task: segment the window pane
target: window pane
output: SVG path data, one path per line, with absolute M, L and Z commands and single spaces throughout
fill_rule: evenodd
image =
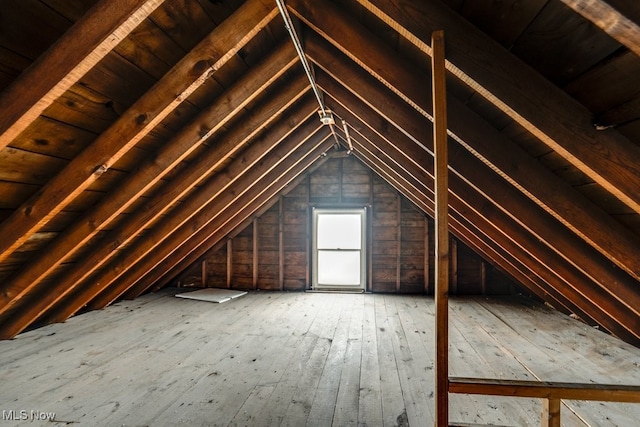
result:
M 361 214 L 319 214 L 317 220 L 318 220 L 317 229 L 317 249 L 361 249 Z
M 318 250 L 318 283 L 324 285 L 360 285 L 360 251 L 322 251 Z

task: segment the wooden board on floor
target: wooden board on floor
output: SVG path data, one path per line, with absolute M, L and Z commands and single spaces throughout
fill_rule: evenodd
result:
M 223 303 L 248 294 L 244 291 L 238 291 L 230 289 L 212 288 L 207 288 L 194 291 L 176 294 L 176 297 L 201 301 L 217 303 Z

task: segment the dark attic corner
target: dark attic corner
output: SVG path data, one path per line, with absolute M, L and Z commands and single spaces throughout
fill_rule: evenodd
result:
M 326 0 L 4 0 L 0 9 L 0 336 L 0 425 L 21 425 L 26 421 L 107 425 L 503 425 L 635 425 L 640 417 L 640 72 L 640 5 L 631 0 Z M 220 304 L 173 297 L 199 288 L 248 291 Z

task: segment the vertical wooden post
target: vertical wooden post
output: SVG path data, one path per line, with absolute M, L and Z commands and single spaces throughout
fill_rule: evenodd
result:
M 281 196 L 279 200 L 279 239 L 278 243 L 279 259 L 279 288 L 281 291 L 284 290 L 284 198 Z
M 483 261 L 481 261 L 481 269 L 480 273 L 481 279 L 481 291 L 482 295 L 486 295 L 487 291 L 486 263 Z
M 561 412 L 561 400 L 554 398 L 547 399 L 543 399 L 542 420 L 541 427 L 560 427 L 561 425 L 560 410 Z
M 401 263 L 402 259 L 401 253 L 402 247 L 401 240 L 402 242 L 401 219 L 402 214 L 401 205 L 401 197 L 400 193 L 397 193 L 396 218 L 396 240 L 397 238 L 396 245 L 396 292 L 399 293 L 401 286 Z
M 369 169 L 369 208 L 367 212 L 368 230 L 367 246 L 368 268 L 368 292 L 373 292 L 373 241 L 375 236 L 373 234 L 373 223 L 374 201 L 374 173 L 372 169 Z
M 449 260 L 450 268 L 450 275 L 449 279 L 450 283 L 449 293 L 455 295 L 458 293 L 458 250 L 457 241 L 453 239 L 450 239 L 450 245 L 449 249 L 450 261 Z
M 429 235 L 429 221 L 425 215 L 424 220 L 424 267 L 423 265 L 424 271 L 424 290 L 427 295 L 430 291 L 429 272 L 430 258 Z
M 435 325 L 436 329 L 435 392 L 435 426 L 440 427 L 448 426 L 448 301 L 449 267 L 448 202 L 448 171 L 447 138 L 446 94 L 444 43 L 444 31 L 435 31 L 432 35 L 432 82 L 433 102 L 435 181 L 435 249 L 436 253 L 435 272 L 435 308 L 436 312 Z
M 306 222 L 306 233 L 305 256 L 306 268 L 305 285 L 305 289 L 311 289 L 311 244 L 312 222 L 310 204 L 311 206 L 311 174 L 308 174 L 306 181 L 306 205 L 307 209 Z
M 227 242 L 227 284 L 226 282 L 227 288 L 230 288 L 231 286 L 233 272 L 232 268 L 233 266 L 232 249 L 233 251 L 232 244 L 232 239 L 228 239 Z
M 207 267 L 207 260 L 203 258 L 201 265 L 201 284 L 203 288 L 207 288 L 207 274 L 208 276 Z
M 259 237 L 258 235 L 259 231 L 258 224 L 258 220 L 256 217 L 253 222 L 253 278 L 252 283 L 254 291 L 257 288 L 258 281 L 259 261 Z

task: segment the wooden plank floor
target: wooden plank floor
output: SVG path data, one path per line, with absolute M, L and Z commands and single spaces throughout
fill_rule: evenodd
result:
M 14 340 L 0 342 L 0 411 L 4 411 L 0 425 L 74 425 L 141 426 L 145 425 L 296 426 L 433 426 L 433 299 L 417 296 L 254 292 L 231 302 L 217 304 L 173 298 L 169 290 L 69 319 L 65 324 L 52 325 L 23 334 Z M 631 384 L 640 385 L 640 350 L 543 306 L 477 298 L 451 300 L 451 375 L 460 376 Z M 451 395 L 451 421 L 519 426 L 538 425 L 541 402 L 534 399 Z M 640 419 L 640 405 L 579 402 L 565 402 L 562 413 L 565 426 L 632 426 Z M 58 423 L 31 420 L 32 411 L 54 413 Z M 25 414 L 26 421 L 5 420 Z

